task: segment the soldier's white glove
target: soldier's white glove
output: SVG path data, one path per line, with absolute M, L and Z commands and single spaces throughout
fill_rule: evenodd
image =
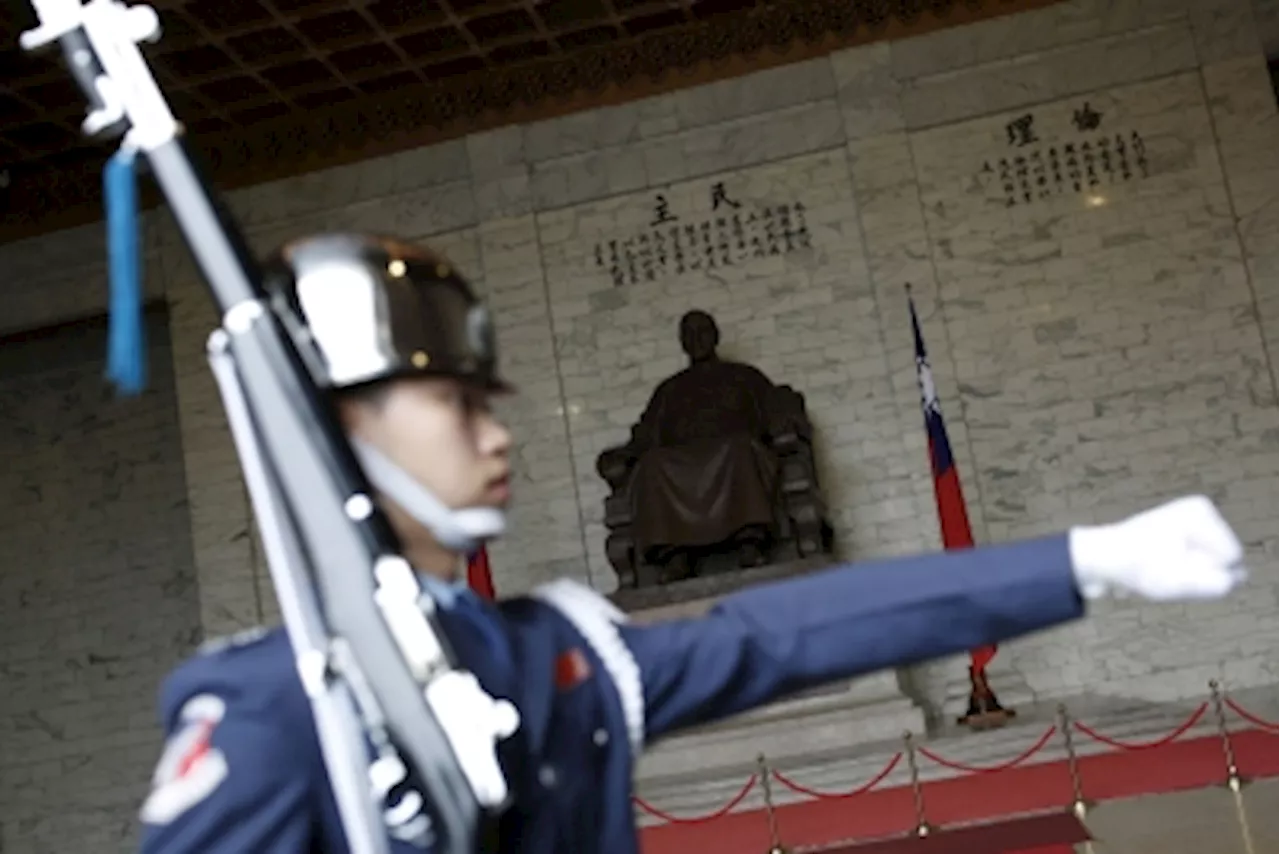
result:
M 1181 498 L 1111 525 L 1075 527 L 1068 534 L 1070 552 L 1078 587 L 1085 598 L 1097 598 L 1110 592 L 1120 596 L 1131 594 L 1157 601 L 1220 599 L 1245 580 L 1247 574 L 1241 564 L 1244 553 L 1241 543 L 1208 497 L 1196 496 Z

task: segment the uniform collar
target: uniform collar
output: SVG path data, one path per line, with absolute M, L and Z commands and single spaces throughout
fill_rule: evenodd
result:
M 445 582 L 431 575 L 423 573 L 418 573 L 418 579 L 424 591 L 430 594 L 442 608 L 453 608 L 461 597 L 469 593 L 469 589 L 462 582 Z

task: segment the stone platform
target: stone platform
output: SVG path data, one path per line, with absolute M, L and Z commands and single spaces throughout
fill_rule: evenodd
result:
M 633 619 L 655 620 L 683 616 L 687 612 L 691 615 L 705 611 L 716 599 L 748 587 L 805 574 L 834 564 L 830 557 L 798 560 L 749 569 L 722 572 L 658 586 L 619 589 L 609 596 L 616 606 L 632 615 Z
M 924 710 L 906 694 L 895 671 L 887 671 L 811 692 L 708 726 L 688 731 L 653 745 L 637 764 L 636 793 L 652 806 L 679 816 L 695 817 L 717 811 L 739 794 L 745 782 L 757 771 L 757 758 L 763 754 L 771 766 L 804 786 L 827 792 L 847 791 L 875 777 L 903 747 L 903 734 L 911 732 L 915 742 L 961 764 L 996 766 L 1027 749 L 1056 721 L 1057 702 L 1039 702 L 1025 687 L 996 668 L 991 680 L 1003 702 L 1019 713 L 1005 728 L 978 734 L 955 724 L 955 716 L 967 698 L 968 682 L 961 663 L 956 663 L 954 685 L 948 683 L 941 718 L 929 722 Z M 619 592 L 612 598 L 637 623 L 702 615 L 720 598 L 742 588 L 818 570 L 823 563 L 799 562 L 682 582 L 658 588 Z M 1153 703 L 1135 699 L 1083 696 L 1064 699 L 1073 717 L 1107 735 L 1128 742 L 1167 736 L 1208 694 L 1185 702 Z M 1275 687 L 1234 691 L 1234 699 L 1270 718 L 1277 702 Z M 1030 763 L 1061 761 L 1067 753 L 1060 737 L 1056 734 Z M 907 786 L 910 772 L 902 761 L 875 788 Z M 957 775 L 954 770 L 922 760 L 921 781 L 943 779 Z M 1217 721 L 1209 712 L 1181 737 L 1190 738 L 1216 733 Z M 1110 750 L 1092 739 L 1077 736 L 1074 747 L 1080 757 Z M 763 808 L 762 789 L 757 786 L 733 811 L 746 812 Z M 806 798 L 784 787 L 774 786 L 775 803 L 779 806 Z M 642 811 L 637 815 L 642 826 L 663 822 Z M 1231 718 L 1232 729 L 1242 724 Z
M 920 735 L 925 731 L 925 713 L 902 691 L 896 672 L 888 671 L 812 691 L 713 725 L 684 732 L 651 748 L 637 767 L 637 785 L 642 792 L 671 793 L 678 801 L 704 790 L 718 791 L 721 781 L 736 781 L 739 786 L 754 770 L 757 756 L 763 753 L 776 763 L 803 763 L 851 745 L 881 744 L 909 730 Z M 637 623 L 701 616 L 720 598 L 750 586 L 802 575 L 832 564 L 828 557 L 706 576 L 657 587 L 618 591 L 610 598 Z
M 637 770 L 637 785 L 640 792 L 694 793 L 709 785 L 716 789 L 719 780 L 736 780 L 739 784 L 754 771 L 758 755 L 764 754 L 771 762 L 799 766 L 857 745 L 874 745 L 889 741 L 909 731 L 921 736 L 925 730 L 925 715 L 900 689 L 895 672 L 888 671 L 802 695 L 708 726 L 688 731 L 656 744 L 641 758 Z
M 902 731 L 893 732 L 864 725 L 869 709 L 849 703 L 842 723 L 834 710 L 817 733 L 809 722 L 820 716 L 785 718 L 785 702 L 756 714 L 777 715 L 779 731 L 790 731 L 791 739 L 770 736 L 768 726 L 740 727 L 733 722 L 714 729 L 726 735 L 736 732 L 738 743 L 733 750 L 696 733 L 657 744 L 641 762 L 635 790 L 647 803 L 677 816 L 694 817 L 716 812 L 737 795 L 755 769 L 755 755 L 764 753 L 772 767 L 803 786 L 828 793 L 849 792 L 877 776 L 903 747 Z M 1019 716 L 1003 729 L 979 733 L 952 726 L 927 736 L 911 727 L 916 743 L 956 763 L 980 767 L 999 766 L 1029 749 L 1057 720 L 1057 701 L 1019 708 Z M 1165 704 L 1111 697 L 1080 696 L 1061 699 L 1074 719 L 1113 739 L 1134 744 L 1163 738 L 1180 726 L 1209 695 L 1207 688 L 1204 696 Z M 1273 721 L 1278 700 L 1275 685 L 1231 691 L 1232 700 L 1260 716 Z M 1061 761 L 1067 757 L 1065 743 L 1057 732 L 1027 764 Z M 1179 741 L 1218 734 L 1218 722 L 1211 708 L 1179 737 Z M 962 773 L 920 757 L 919 770 L 922 782 L 952 778 Z M 907 762 L 900 762 L 874 787 L 879 790 L 909 785 L 910 774 Z M 1076 732 L 1073 739 L 1076 756 L 1083 757 L 1116 750 Z M 764 808 L 763 791 L 758 785 L 732 812 L 748 812 Z M 772 792 L 777 806 L 812 799 L 776 784 Z M 1249 725 L 1229 710 L 1225 711 L 1229 730 L 1246 730 Z M 640 809 L 636 813 L 641 827 L 665 823 Z M 737 762 L 724 761 L 731 754 Z

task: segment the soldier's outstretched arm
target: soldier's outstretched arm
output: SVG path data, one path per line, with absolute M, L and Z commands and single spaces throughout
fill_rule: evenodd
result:
M 621 625 L 618 630 L 633 661 L 642 693 L 643 733 L 648 741 L 676 729 L 734 714 L 806 688 L 1006 640 L 1082 616 L 1085 600 L 1113 590 L 1155 600 L 1201 599 L 1222 597 L 1243 580 L 1241 544 L 1207 499 L 1192 496 L 1113 524 L 1076 528 L 1063 535 L 1006 545 L 857 564 L 746 590 L 721 600 L 705 617 L 646 626 Z
M 306 854 L 312 850 L 317 798 L 313 781 L 325 779 L 317 766 L 318 751 L 308 748 L 308 725 L 290 731 L 264 709 L 234 696 L 203 693 L 189 697 L 171 719 L 166 745 L 140 816 L 143 824 L 140 851 L 144 854 Z
M 941 656 L 1008 639 L 1082 616 L 1084 609 L 1073 572 L 1066 535 L 1017 544 L 860 563 L 760 586 L 724 598 L 705 617 L 644 626 L 625 625 L 619 628 L 640 669 L 644 691 L 645 731 L 649 740 L 679 728 L 731 715 L 808 687 Z

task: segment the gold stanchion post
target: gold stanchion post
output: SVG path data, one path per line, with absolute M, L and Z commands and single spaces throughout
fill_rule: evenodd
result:
M 757 759 L 758 767 L 758 774 L 763 787 L 767 819 L 768 819 L 771 842 L 768 854 L 790 854 L 789 850 L 781 843 L 773 800 L 771 784 L 772 780 L 771 770 L 764 755 L 760 754 Z
M 1241 788 L 1234 788 L 1231 792 L 1243 843 L 1246 854 L 1256 854 L 1256 849 L 1253 843 L 1253 838 L 1246 808 L 1243 799 L 1243 794 Z
M 1234 792 L 1239 792 L 1242 787 L 1242 783 L 1230 738 L 1223 703 L 1221 687 L 1217 680 L 1210 680 L 1209 685 L 1220 737 L 1228 772 L 1227 785 Z
M 931 828 L 927 822 L 917 760 L 917 755 L 912 732 L 906 731 L 903 737 L 905 752 L 907 756 L 916 817 L 916 826 L 915 831 L 918 837 L 923 838 L 929 835 Z
M 1073 800 L 1071 808 L 1077 818 L 1083 821 L 1090 806 L 1084 798 L 1077 753 L 1074 745 L 1072 720 L 1065 704 L 1059 704 L 1058 709 L 1059 726 L 1063 736 L 1073 791 Z

